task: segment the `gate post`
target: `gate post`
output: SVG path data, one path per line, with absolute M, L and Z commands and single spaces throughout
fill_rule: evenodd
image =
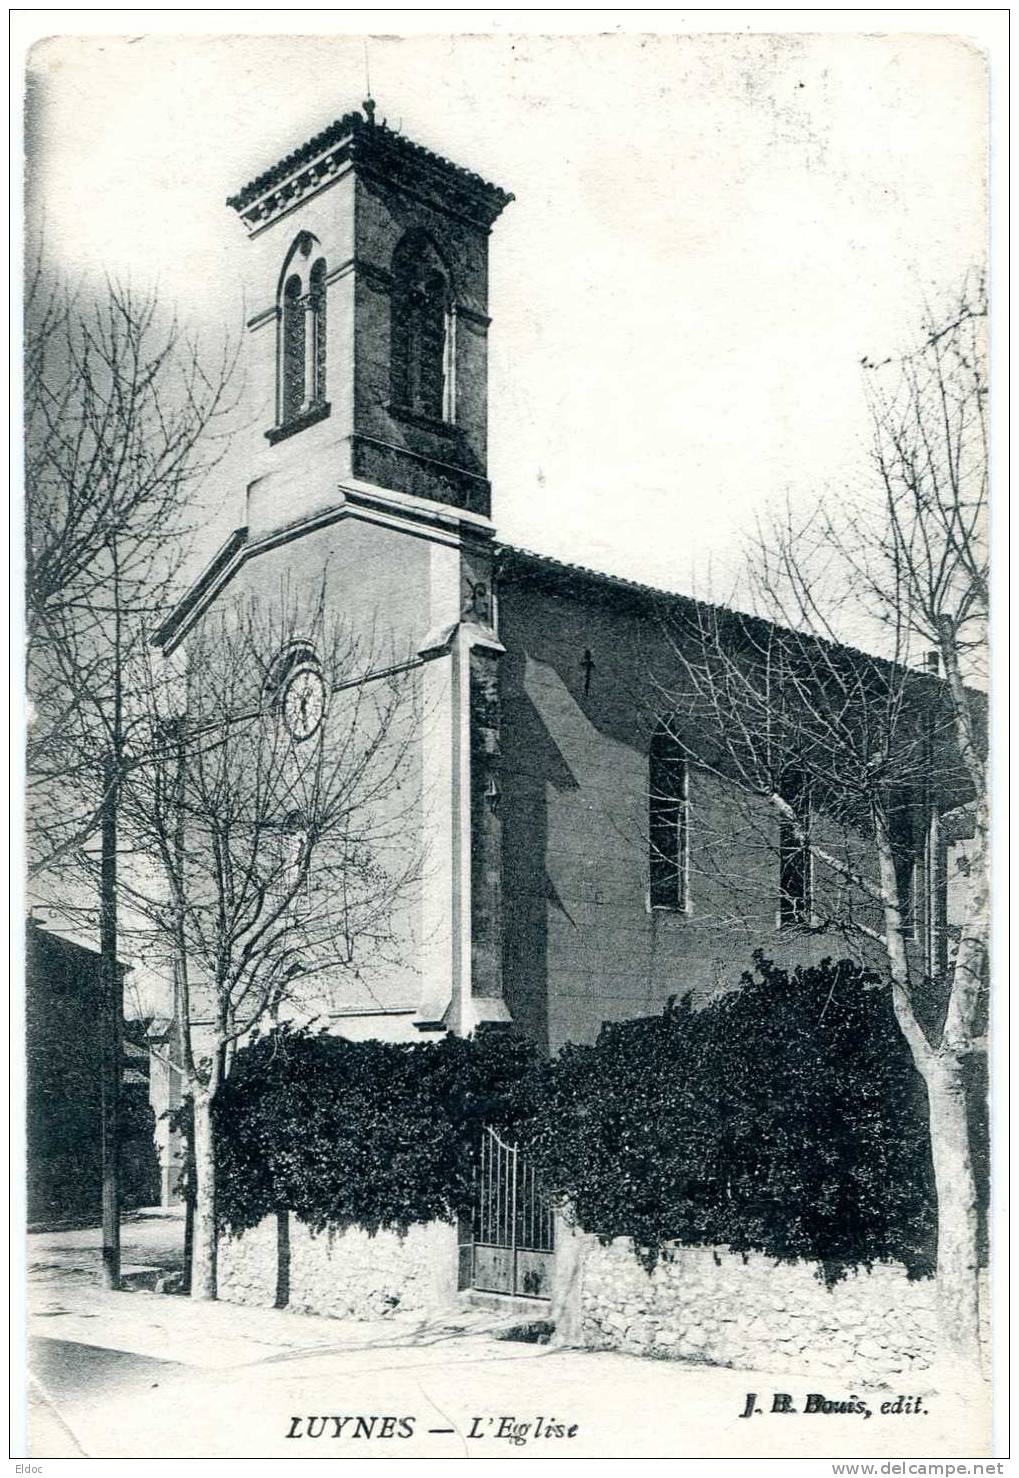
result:
M 553 1294 L 549 1317 L 555 1327 L 550 1343 L 552 1347 L 583 1347 L 582 1318 L 583 1269 L 586 1251 L 591 1236 L 574 1227 L 564 1214 L 557 1209 L 554 1214 L 554 1239 Z
M 510 1234 L 512 1265 L 511 1278 L 511 1292 L 515 1295 L 518 1291 L 518 1248 L 517 1203 L 518 1150 L 515 1143 L 510 1152 Z

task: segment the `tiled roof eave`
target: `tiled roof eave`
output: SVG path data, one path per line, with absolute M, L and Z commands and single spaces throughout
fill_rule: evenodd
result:
M 648 585 L 617 575 L 608 573 L 508 544 L 499 544 L 501 566 L 508 572 L 513 570 L 565 583 L 573 583 L 613 590 L 630 595 L 638 600 L 659 606 L 663 604 L 684 605 L 698 604 L 693 597 L 682 593 Z
M 373 163 L 384 163 L 422 176 L 434 185 L 451 186 L 464 197 L 474 202 L 489 225 L 513 198 L 511 194 L 392 131 L 384 124 L 367 123 L 360 113 L 350 113 L 337 120 L 326 129 L 256 178 L 227 200 L 227 204 L 246 218 L 253 207 L 266 197 L 271 197 L 324 155 L 347 143 L 352 158 L 369 166 Z
M 524 578 L 592 593 L 598 592 L 627 597 L 646 609 L 660 612 L 684 610 L 714 611 L 752 628 L 767 629 L 792 636 L 811 636 L 756 614 L 689 595 L 652 586 L 505 543 L 499 543 L 496 547 L 500 579 Z M 896 665 L 880 655 L 849 644 L 830 641 L 817 637 L 823 646 L 844 653 L 852 659 L 885 668 Z M 944 685 L 944 679 L 916 671 L 910 675 L 926 684 Z M 986 696 L 977 689 L 967 686 L 967 691 L 979 701 L 986 702 Z
M 363 123 L 360 113 L 349 113 L 336 120 L 320 133 L 244 186 L 237 194 L 227 198 L 227 205 L 240 212 L 244 210 L 261 196 L 267 193 L 317 156 L 346 137 L 352 135 L 358 125 Z

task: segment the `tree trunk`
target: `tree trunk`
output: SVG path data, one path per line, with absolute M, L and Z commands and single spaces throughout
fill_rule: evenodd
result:
M 277 1236 L 277 1275 L 274 1308 L 285 1308 L 289 1305 L 290 1293 L 290 1268 L 291 1258 L 290 1235 L 290 1213 L 284 1210 L 276 1212 Z
M 120 1108 L 123 1049 L 123 981 L 117 954 L 117 773 L 114 759 L 106 757 L 103 769 L 104 791 L 101 814 L 100 945 L 101 1128 L 101 1156 L 102 1272 L 104 1287 L 115 1290 L 121 1287 L 120 1210 Z
M 195 1200 L 191 1278 L 191 1297 L 208 1300 L 216 1298 L 216 1264 L 215 1167 L 212 1125 L 212 1096 L 207 1091 L 194 1093 L 194 1144 Z
M 927 1088 L 929 1130 L 934 1172 L 938 1222 L 937 1290 L 940 1337 L 946 1354 L 961 1362 L 966 1372 L 976 1375 L 980 1372 L 977 1191 L 969 1140 L 967 1097 L 960 1056 L 944 1043 L 937 1050 L 928 1042 L 913 1008 L 887 816 L 878 808 L 874 820 L 884 906 L 887 954 L 896 1019 Z M 956 981 L 949 1002 L 949 1020 L 956 1009 Z
M 933 1058 L 924 1074 L 928 1093 L 930 1132 L 938 1212 L 937 1283 L 940 1329 L 946 1352 L 963 1362 L 967 1371 L 976 1373 L 980 1371 L 978 1222 L 976 1184 L 970 1148 L 967 1099 L 961 1061 L 956 1055 L 940 1054 Z
M 183 1291 L 190 1295 L 191 1285 L 194 1239 L 195 1201 L 195 1185 L 196 1181 L 193 1113 L 185 1128 L 185 1183 L 186 1189 L 183 1258 Z

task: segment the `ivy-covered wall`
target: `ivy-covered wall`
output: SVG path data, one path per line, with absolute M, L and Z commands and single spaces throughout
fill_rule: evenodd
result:
M 530 1148 L 547 1188 L 572 1211 L 579 1226 L 605 1241 L 631 1237 L 648 1267 L 671 1243 L 760 1253 L 783 1262 L 804 1261 L 831 1283 L 855 1269 L 895 1261 L 916 1277 L 931 1273 L 936 1225 L 924 1090 L 893 1017 L 888 987 L 879 977 L 846 960 L 786 971 L 758 955 L 735 989 L 698 1011 L 681 1001 L 655 1017 L 606 1024 L 594 1045 L 564 1047 L 531 1090 Z
M 487 1123 L 517 1141 L 558 1205 L 581 1230 L 582 1266 L 567 1280 L 557 1251 L 557 1302 L 570 1293 L 569 1337 L 596 1346 L 737 1365 L 868 1363 L 870 1371 L 923 1369 L 933 1335 L 931 1260 L 935 1219 L 921 1086 L 895 1025 L 885 983 L 848 960 L 786 972 L 758 955 L 736 989 L 698 1010 L 672 1002 L 662 1015 L 606 1025 L 595 1045 L 566 1047 L 551 1062 L 540 1062 L 528 1044 L 495 1030 L 414 1045 L 350 1040 L 284 1028 L 245 1047 L 217 1100 L 217 1204 L 222 1227 L 218 1286 L 222 1298 L 364 1319 L 441 1308 L 455 1296 L 458 1215 L 471 1209 L 478 1137 Z
M 224 1231 L 238 1235 L 260 1225 L 267 1216 L 286 1211 L 314 1231 L 402 1231 L 436 1221 L 453 1222 L 471 1203 L 476 1143 L 485 1123 L 511 1129 L 522 1111 L 518 1093 L 533 1071 L 534 1049 L 519 1039 L 485 1030 L 468 1039 L 454 1036 L 412 1044 L 349 1040 L 327 1033 L 283 1027 L 244 1046 L 215 1101 L 217 1215 Z

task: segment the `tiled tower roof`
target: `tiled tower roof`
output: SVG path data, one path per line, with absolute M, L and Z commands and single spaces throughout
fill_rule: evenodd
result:
M 426 197 L 439 206 L 469 217 L 487 229 L 513 198 L 511 194 L 422 147 L 374 119 L 374 103 L 368 99 L 363 114 L 357 110 L 343 115 L 312 139 L 268 169 L 227 200 L 252 232 L 285 211 L 290 205 L 321 188 L 347 164 L 384 175 L 388 180 Z

